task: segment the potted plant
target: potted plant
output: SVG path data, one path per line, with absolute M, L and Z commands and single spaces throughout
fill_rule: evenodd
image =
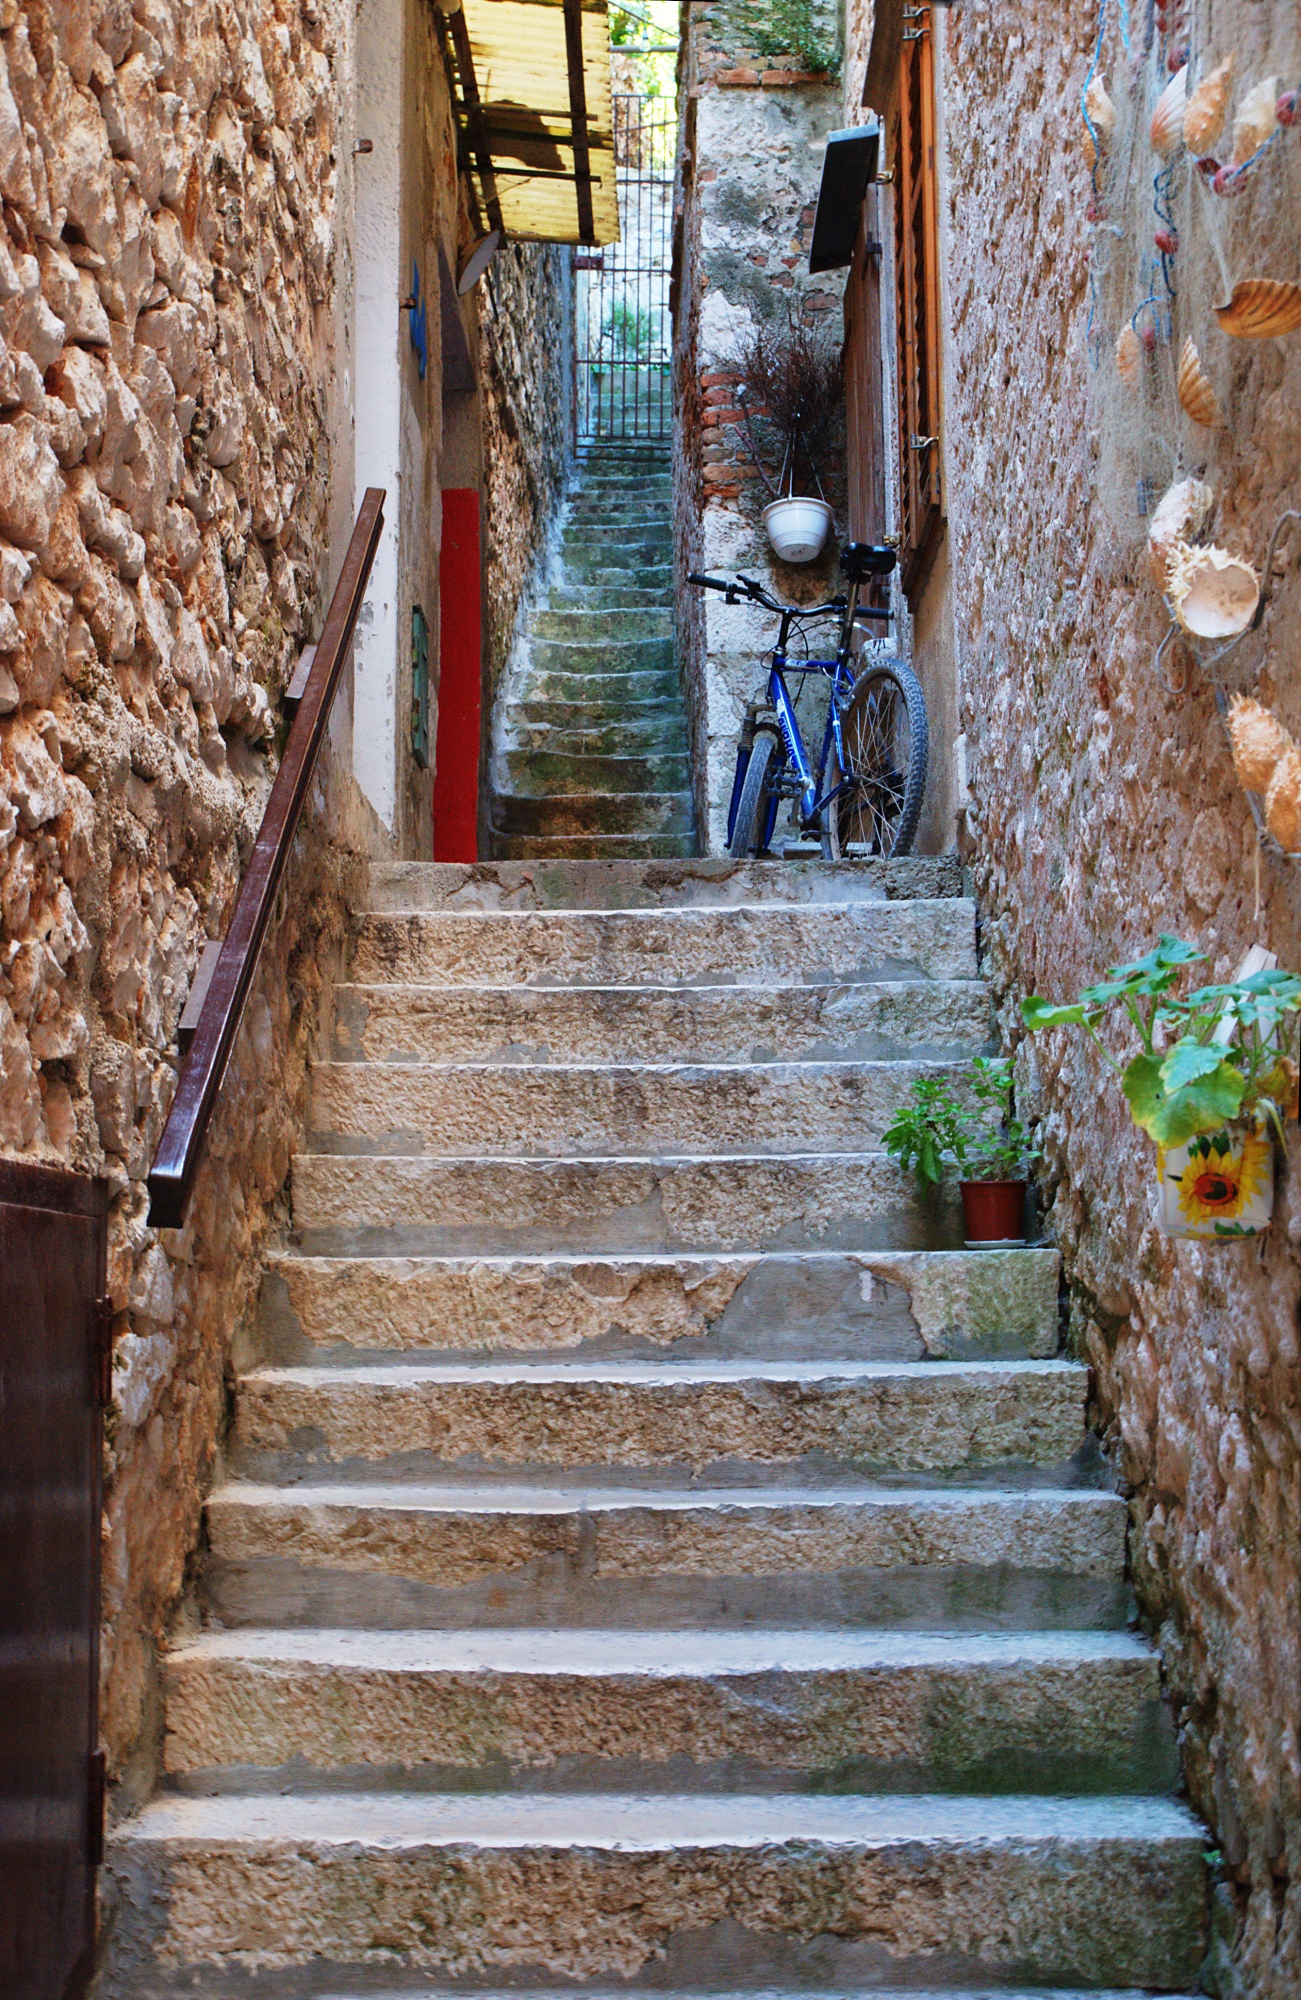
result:
M 729 365 L 741 377 L 736 397 L 751 456 L 771 499 L 762 516 L 773 550 L 783 560 L 794 563 L 814 561 L 821 552 L 833 520 L 833 511 L 823 495 L 817 462 L 836 446 L 843 420 L 843 388 L 839 352 L 827 328 L 808 323 L 791 304 L 786 322 L 761 323 Z M 817 489 L 816 497 L 806 490 L 810 483 Z
M 1025 1126 L 1013 1115 L 1011 1062 L 1008 1058 L 975 1058 L 966 1073 L 956 1080 L 975 1102 L 972 1107 L 963 1102 L 950 1077 L 920 1078 L 913 1083 L 909 1101 L 899 1110 L 884 1136 L 885 1148 L 905 1170 L 911 1169 L 924 1193 L 940 1185 L 946 1157 L 958 1165 L 968 1247 L 1024 1243 L 1025 1198 L 1029 1167 L 1040 1154 Z
M 1111 968 L 1103 981 L 1084 990 L 1075 1002 L 1056 1006 L 1035 995 L 1022 1002 L 1023 1019 L 1032 1032 L 1060 1026 L 1082 1026 L 1118 1078 L 1135 1123 L 1155 1141 L 1161 1229 L 1173 1236 L 1218 1239 L 1255 1235 L 1271 1221 L 1274 1195 L 1274 1145 L 1286 1110 L 1295 1112 L 1298 1070 L 1284 1049 L 1292 1017 L 1301 1007 L 1301 978 L 1270 965 L 1239 973 L 1234 980 L 1179 994 L 1188 969 L 1205 958 L 1195 947 L 1164 933 L 1154 951 L 1132 964 Z M 1115 1012 L 1125 1017 L 1138 1041 L 1138 1049 L 1119 1061 L 1101 1039 L 1098 1025 Z

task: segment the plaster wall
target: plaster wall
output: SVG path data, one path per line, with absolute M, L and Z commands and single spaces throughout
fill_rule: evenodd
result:
M 1154 1226 L 1153 1154 L 1095 1051 L 1069 1032 L 1023 1040 L 1017 1002 L 1029 990 L 1062 999 L 1169 930 L 1201 946 L 1208 976 L 1225 977 L 1255 940 L 1301 967 L 1301 884 L 1295 864 L 1259 848 L 1246 797 L 1236 782 L 1205 665 L 1180 645 L 1167 655 L 1168 688 L 1152 668 L 1168 617 L 1148 575 L 1141 520 L 1122 528 L 1099 500 L 1098 389 L 1087 354 L 1090 185 L 1080 141 L 1079 100 L 1098 12 L 1073 1 L 1052 11 L 966 7 L 933 15 L 944 45 L 949 267 L 949 526 L 955 641 L 971 790 L 964 848 L 976 879 L 1005 1040 L 1016 1049 L 1022 1104 L 1041 1120 L 1048 1230 L 1064 1249 L 1072 1348 L 1094 1368 L 1096 1422 L 1132 1502 L 1131 1562 L 1144 1624 L 1160 1641 L 1191 1793 L 1223 1858 L 1211 1989 L 1276 2000 L 1301 1992 L 1301 1355 L 1301 1179 L 1293 1127 L 1273 1231 L 1258 1242 L 1202 1246 L 1165 1239 Z M 1227 344 L 1211 324 L 1199 336 L 1223 370 L 1232 418 L 1220 436 L 1184 435 L 1185 470 L 1211 459 L 1216 539 L 1260 557 L 1278 515 L 1301 504 L 1301 338 Z M 1264 625 L 1235 658 L 1229 683 L 1271 701 L 1294 732 L 1301 726 L 1301 574 L 1293 540 Z M 1237 56 L 1240 88 L 1264 73 L 1263 37 L 1287 22 L 1241 0 L 1195 23 Z M 1249 190 L 1236 207 L 1232 253 L 1245 274 L 1262 214 Z
M 771 552 L 761 521 L 767 493 L 744 445 L 735 398 L 738 375 L 727 363 L 756 321 L 784 320 L 790 301 L 803 299 L 810 315 L 828 315 L 838 334 L 842 284 L 836 274 L 810 279 L 806 267 L 824 140 L 839 118 L 839 84 L 800 70 L 796 59 L 764 56 L 746 44 L 744 18 L 721 0 L 690 0 L 680 95 L 683 142 L 675 214 L 675 543 L 679 577 L 694 569 L 725 575 L 744 570 L 787 601 L 818 602 L 835 593 L 838 546 L 834 532 L 823 559 L 812 565 L 782 565 Z M 737 738 L 747 702 L 764 691 L 764 651 L 776 641 L 775 623 L 767 614 L 687 591 L 679 608 L 678 649 L 683 665 L 702 850 L 723 852 Z M 843 521 L 842 467 L 824 470 L 828 496 Z M 805 734 L 819 733 L 824 708 L 809 701 Z M 778 837 L 792 833 L 781 816 Z

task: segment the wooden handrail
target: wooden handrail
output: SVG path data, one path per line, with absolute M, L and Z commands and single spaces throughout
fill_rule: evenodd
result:
M 308 792 L 351 641 L 383 525 L 384 488 L 368 488 L 365 494 L 317 647 L 305 693 L 295 715 L 250 861 L 190 1049 L 183 1063 L 171 1108 L 147 1182 L 150 1196 L 149 1223 L 157 1227 L 181 1227 L 223 1076 L 238 1032 L 280 882 Z

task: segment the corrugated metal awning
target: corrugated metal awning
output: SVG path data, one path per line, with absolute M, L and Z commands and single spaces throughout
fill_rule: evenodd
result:
M 462 0 L 462 9 L 447 18 L 457 78 L 463 157 L 486 227 L 502 228 L 513 239 L 603 245 L 619 237 L 611 100 L 610 53 L 606 0 Z

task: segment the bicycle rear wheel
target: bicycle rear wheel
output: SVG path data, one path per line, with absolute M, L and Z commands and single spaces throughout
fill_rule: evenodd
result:
M 855 683 L 841 722 L 846 768 L 842 771 L 834 739 L 826 771 L 826 790 L 842 787 L 823 809 L 821 819 L 822 851 L 829 859 L 900 855 L 910 852 L 920 815 L 928 759 L 928 728 L 923 691 L 913 671 L 899 659 L 868 666 Z
M 770 731 L 764 729 L 756 732 L 750 754 L 735 817 L 729 852 L 735 858 L 744 859 L 763 850 L 768 836 L 771 813 L 771 781 L 773 761 L 778 744 Z

